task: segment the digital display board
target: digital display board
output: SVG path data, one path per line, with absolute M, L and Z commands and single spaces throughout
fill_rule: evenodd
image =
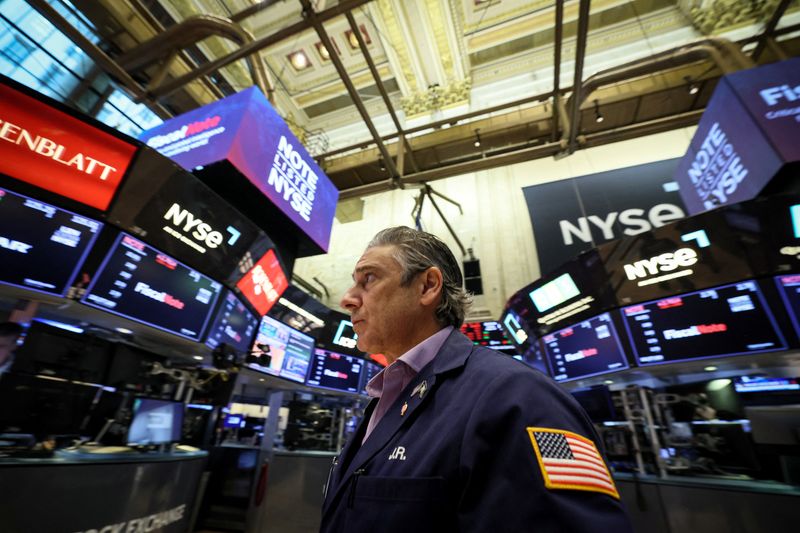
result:
M 256 355 L 263 352 L 258 345 L 269 345 L 269 355 L 271 359 L 269 366 L 249 362 L 247 366 L 255 370 L 279 376 L 300 383 L 305 381 L 314 348 L 314 339 L 268 316 L 264 316 L 260 322 L 252 352 Z
M 232 347 L 239 352 L 245 352 L 250 348 L 252 339 L 259 322 L 257 317 L 231 292 L 227 292 L 223 300 L 206 338 L 206 344 L 213 349 L 224 343 Z
M 129 444 L 145 445 L 164 444 L 181 441 L 181 436 L 184 411 L 184 403 L 174 402 L 143 398 L 136 398 L 133 403 L 133 415 L 127 438 Z
M 774 278 L 786 308 L 796 332 L 800 337 L 800 274 L 778 276 Z
M 648 232 L 602 245 L 598 249 L 608 275 L 608 280 L 620 304 L 628 304 L 714 286 L 752 277 L 752 273 L 737 237 L 730 230 L 723 215 L 717 211 L 681 220 Z
M 111 201 L 136 151 L 137 146 L 26 94 L 2 83 L 0 77 L 0 172 L 54 193 L 100 210 L 105 210 Z
M 103 225 L 99 222 L 13 192 L 0 188 L 0 282 L 32 290 L 63 296 Z
M 616 301 L 607 281 L 607 276 L 600 257 L 595 249 L 581 254 L 575 259 L 562 265 L 550 275 L 528 285 L 513 295 L 506 306 L 515 313 L 515 319 L 529 335 L 541 336 L 562 326 L 595 315 L 614 306 Z
M 542 340 L 551 375 L 556 381 L 563 382 L 618 371 L 629 367 L 621 344 L 611 317 L 609 313 L 604 313 L 545 336 Z
M 81 301 L 85 304 L 194 340 L 200 339 L 222 288 L 221 284 L 205 276 L 129 235 L 122 232 L 99 268 Z
M 108 216 L 109 221 L 172 256 L 223 282 L 236 283 L 244 272 L 239 272 L 239 262 L 248 252 L 258 258 L 274 245 L 259 228 L 194 176 L 155 151 L 144 148 L 140 154 L 121 188 Z
M 744 281 L 738 283 L 687 293 L 623 308 L 621 312 L 627 329 L 638 365 L 650 365 L 705 358 L 766 352 L 785 349 L 786 345 L 762 294 L 755 281 Z
M 314 354 L 306 381 L 307 385 L 346 392 L 358 393 L 365 361 L 363 359 L 318 348 Z
M 367 385 L 372 378 L 385 368 L 378 364 L 371 361 L 365 360 L 364 363 L 365 363 L 364 367 L 362 371 L 362 380 L 360 388 L 360 392 L 365 395 L 367 394 L 366 389 Z
M 462 333 L 473 342 L 473 344 L 491 348 L 502 347 L 508 347 L 512 344 L 499 322 L 490 321 L 484 322 L 465 322 L 460 328 Z
M 188 170 L 227 160 L 263 195 L 323 251 L 327 251 L 339 192 L 259 89 L 255 86 L 225 98 L 166 121 L 161 125 L 143 133 L 139 138 Z
M 530 338 L 528 334 L 525 330 L 519 317 L 513 310 L 507 309 L 503 314 L 501 318 L 500 323 L 505 329 L 508 338 L 521 349 L 519 350 L 524 353 L 530 345 Z
M 736 392 L 740 393 L 763 392 L 800 391 L 800 381 L 796 378 L 783 378 L 753 377 L 743 376 L 738 378 L 734 382 L 734 387 Z
M 269 250 L 253 267 L 253 268 L 238 281 L 237 286 L 245 297 L 262 316 L 266 314 L 278 300 L 288 286 L 288 282 L 274 250 Z

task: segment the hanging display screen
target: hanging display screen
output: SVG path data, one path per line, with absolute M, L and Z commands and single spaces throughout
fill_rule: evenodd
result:
M 194 340 L 200 340 L 222 288 L 221 284 L 207 277 L 127 234 L 121 233 L 116 242 L 98 270 L 81 301 L 86 304 Z
M 228 292 L 223 300 L 219 310 L 213 322 L 206 339 L 206 344 L 213 349 L 224 343 L 229 345 L 239 352 L 246 352 L 249 348 L 258 324 L 258 319 L 233 293 Z
M 775 280 L 777 284 L 782 298 L 796 332 L 800 336 L 800 274 L 777 276 Z
M 755 281 L 744 281 L 738 283 L 687 293 L 623 308 L 622 313 L 638 365 L 649 365 L 669 363 L 679 361 L 784 350 L 786 343 L 778 328 L 761 292 Z
M 545 352 L 551 375 L 556 381 L 568 381 L 621 370 L 629 367 L 613 322 L 609 313 L 605 313 L 542 337 Z
M 306 384 L 312 386 L 341 391 L 355 393 L 359 392 L 360 381 L 365 362 L 363 359 L 322 349 L 316 349 L 311 364 Z
M 511 346 L 511 342 L 508 338 L 500 323 L 493 321 L 488 321 L 484 322 L 465 322 L 461 327 L 461 332 L 471 340 L 473 344 L 492 348 L 496 348 L 504 346 Z
M 364 368 L 362 372 L 362 381 L 360 391 L 362 394 L 366 395 L 366 389 L 367 385 L 372 378 L 384 369 L 382 366 L 376 363 L 369 361 L 365 360 L 365 364 Z
M 62 296 L 84 259 L 102 226 L 99 222 L 13 192 L 0 188 L 0 282 L 41 292 Z
M 263 359 L 261 363 L 248 363 L 249 367 L 255 370 L 279 376 L 300 383 L 305 381 L 314 347 L 314 339 L 268 316 L 263 316 L 257 332 L 252 354 Z M 265 346 L 270 347 L 267 354 L 264 350 Z

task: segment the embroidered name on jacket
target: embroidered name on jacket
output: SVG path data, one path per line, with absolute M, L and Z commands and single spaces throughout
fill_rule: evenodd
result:
M 528 427 L 527 430 L 545 482 L 547 489 L 567 489 L 600 492 L 620 499 L 614 482 L 602 457 L 592 441 L 572 432 L 547 428 Z

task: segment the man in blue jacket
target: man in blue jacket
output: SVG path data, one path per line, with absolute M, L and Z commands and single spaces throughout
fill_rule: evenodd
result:
M 340 305 L 349 311 L 361 351 L 385 354 L 389 366 L 369 382 L 367 390 L 373 398 L 357 431 L 333 466 L 323 507 L 321 533 L 568 532 L 628 532 L 632 531 L 588 418 L 573 399 L 542 374 L 492 350 L 475 346 L 459 331 L 468 303 L 458 263 L 446 245 L 432 234 L 398 226 L 377 233 L 355 266 L 353 286 L 345 293 Z

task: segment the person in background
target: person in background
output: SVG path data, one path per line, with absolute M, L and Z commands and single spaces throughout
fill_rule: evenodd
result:
M 14 322 L 2 322 L 0 325 L 0 375 L 8 371 L 11 367 L 13 363 L 13 352 L 17 345 L 18 340 L 23 331 L 22 325 Z
M 355 266 L 352 284 L 340 302 L 350 314 L 360 351 L 385 354 L 389 365 L 370 381 L 366 391 L 373 398 L 357 431 L 333 463 L 327 484 L 320 531 L 324 533 L 567 532 L 628 532 L 633 531 L 601 451 L 591 422 L 574 399 L 543 374 L 491 349 L 476 346 L 459 331 L 470 299 L 464 288 L 459 264 L 447 246 L 434 235 L 405 227 L 384 229 L 375 236 Z

